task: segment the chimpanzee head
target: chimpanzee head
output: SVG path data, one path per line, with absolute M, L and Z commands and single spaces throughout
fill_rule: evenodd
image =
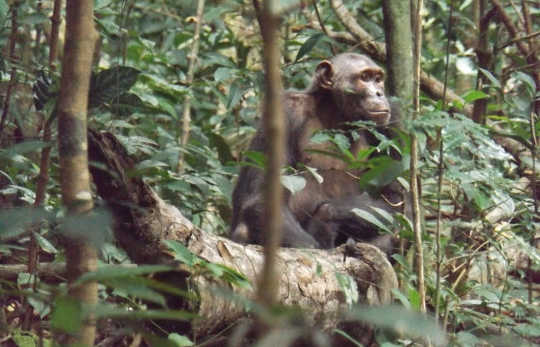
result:
M 317 67 L 313 88 L 329 92 L 338 112 L 337 116 L 341 116 L 343 121 L 370 120 L 381 126 L 387 125 L 390 119 L 390 106 L 384 91 L 384 71 L 365 55 L 350 53 L 343 53 L 329 60 L 324 60 Z

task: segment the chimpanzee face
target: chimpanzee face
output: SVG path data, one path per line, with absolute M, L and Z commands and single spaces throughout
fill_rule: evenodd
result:
M 334 101 L 344 121 L 366 120 L 370 120 L 381 126 L 388 124 L 390 117 L 390 106 L 384 91 L 384 71 L 379 67 L 370 59 L 362 55 L 349 53 L 336 56 L 330 61 L 325 61 L 320 64 L 317 69 L 322 81 L 321 87 L 330 90 Z

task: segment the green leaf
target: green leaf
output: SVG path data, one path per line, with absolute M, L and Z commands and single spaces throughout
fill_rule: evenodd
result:
M 328 141 L 330 141 L 331 137 L 330 136 L 327 132 L 323 132 L 319 131 L 320 132 L 317 132 L 311 137 L 310 142 L 313 143 L 319 144 L 324 143 Z
M 410 303 L 407 297 L 397 288 L 393 288 L 392 290 L 392 294 L 395 298 L 399 300 L 399 301 L 405 308 L 410 309 L 411 307 Z
M 79 331 L 81 327 L 83 316 L 80 302 L 70 297 L 64 296 L 60 296 L 56 298 L 50 322 L 51 328 L 70 333 L 75 333 Z
M 421 303 L 420 296 L 418 292 L 418 291 L 413 288 L 409 288 L 408 294 L 408 298 L 412 308 L 417 311 L 419 312 L 420 310 Z
M 306 181 L 304 177 L 295 175 L 282 175 L 281 177 L 281 181 L 282 185 L 286 188 L 293 194 L 302 190 L 305 186 L 306 185 Z
M 264 153 L 256 151 L 246 151 L 244 154 L 245 159 L 248 161 L 243 164 L 250 165 L 260 168 L 265 168 L 266 166 L 266 157 Z
M 54 254 L 58 253 L 57 249 L 45 238 L 39 234 L 35 232 L 33 234 L 38 244 L 42 250 L 50 254 Z
M 374 206 L 370 206 L 371 209 L 373 210 L 382 217 L 390 224 L 392 224 L 394 223 L 394 219 L 391 214 L 387 212 L 387 211 L 380 208 Z
M 536 85 L 535 82 L 531 76 L 520 71 L 516 72 L 512 75 L 512 76 L 518 80 L 519 80 L 525 84 L 528 96 L 531 102 L 534 97 L 536 89 Z
M 89 108 L 93 108 L 113 102 L 128 91 L 136 82 L 140 71 L 134 68 L 125 66 L 118 66 L 100 72 L 96 75 L 93 75 L 91 80 L 89 100 Z
M 187 248 L 179 242 L 172 240 L 164 240 L 163 242 L 169 249 L 173 251 L 175 260 L 179 260 L 180 261 L 191 267 L 202 262 L 202 260 L 194 254 Z
M 376 217 L 368 211 L 357 208 L 353 208 L 351 211 L 359 217 L 376 226 L 380 229 L 390 233 L 392 231 Z
M 463 95 L 463 99 L 468 103 L 474 102 L 476 100 L 488 98 L 490 96 L 485 93 L 481 91 L 475 90 L 471 90 Z
M 359 181 L 360 187 L 368 187 L 370 186 L 378 188 L 383 187 L 391 183 L 405 171 L 407 167 L 408 157 L 405 157 L 400 160 L 395 160 L 388 156 L 378 156 L 369 160 L 368 165 L 372 168 L 363 174 L 362 175 Z
M 214 80 L 217 82 L 222 82 L 230 79 L 234 77 L 236 73 L 235 69 L 223 67 L 219 67 L 214 73 Z
M 33 347 L 38 346 L 37 341 L 38 339 L 39 338 L 30 332 L 24 331 L 17 329 L 15 331 L 11 333 L 12 337 L 11 338 L 17 347 Z M 7 345 L 9 345 L 9 340 L 5 340 Z
M 348 152 L 348 151 L 350 147 L 350 141 L 348 137 L 343 134 L 339 134 L 339 133 L 333 137 L 332 142 L 337 145 L 338 148 L 343 152 Z
M 190 339 L 185 336 L 177 334 L 178 333 L 172 333 L 168 335 L 168 339 L 174 342 L 176 346 L 180 347 L 184 347 L 193 346 L 194 344 Z
M 308 38 L 300 48 L 297 55 L 295 59 L 295 63 L 296 62 L 305 55 L 309 53 L 316 45 L 323 36 L 324 38 L 324 33 L 319 32 L 315 34 Z
M 211 146 L 216 148 L 218 151 L 218 156 L 221 163 L 224 164 L 234 161 L 234 157 L 232 153 L 231 148 L 224 137 L 219 134 L 213 133 L 209 134 L 209 138 Z
M 137 111 L 142 110 L 145 106 L 142 100 L 138 95 L 131 93 L 125 93 L 114 99 L 111 103 L 111 108 L 114 113 L 120 116 L 126 117 Z M 175 116 L 174 109 L 172 115 Z
M 479 69 L 485 77 L 486 76 L 493 86 L 499 89 L 502 88 L 500 83 L 496 77 L 489 71 L 485 69 L 481 68 L 479 68 Z
M 226 106 L 227 109 L 230 109 L 236 106 L 240 100 L 243 94 L 244 90 L 241 85 L 241 82 L 237 80 L 237 81 L 233 82 L 231 86 L 229 91 L 229 95 Z

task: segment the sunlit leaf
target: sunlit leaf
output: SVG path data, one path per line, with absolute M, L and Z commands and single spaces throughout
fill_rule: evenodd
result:
M 489 71 L 485 69 L 481 68 L 479 68 L 479 69 L 485 77 L 486 76 L 493 86 L 500 89 L 501 87 L 501 85 L 498 79 Z
M 324 178 L 318 173 L 316 168 L 308 167 L 310 166 L 305 166 L 305 167 L 308 171 L 316 180 L 319 184 L 322 184 L 324 180 Z
M 39 234 L 35 232 L 33 234 L 38 244 L 42 250 L 50 254 L 54 254 L 58 253 L 58 250 L 45 238 Z
M 295 175 L 282 175 L 281 178 L 281 182 L 285 188 L 286 188 L 293 194 L 302 190 L 306 185 L 306 180 L 304 177 Z
M 463 99 L 467 102 L 470 103 L 480 99 L 484 99 L 489 97 L 490 96 L 481 91 L 476 90 L 472 90 L 463 95 Z
M 387 232 L 391 232 L 391 230 L 374 215 L 371 213 L 365 210 L 357 208 L 353 208 L 351 211 L 359 217 Z
M 181 347 L 193 346 L 194 344 L 190 339 L 183 335 L 181 335 L 176 333 L 172 333 L 168 335 L 168 339 L 172 341 L 176 346 Z
M 386 220 L 389 224 L 393 224 L 394 220 L 394 219 L 390 213 L 385 210 L 382 209 L 374 206 L 370 206 L 371 209 L 375 211 L 375 212 Z

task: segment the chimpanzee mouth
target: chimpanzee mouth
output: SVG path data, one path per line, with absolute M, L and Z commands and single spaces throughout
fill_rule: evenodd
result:
M 375 110 L 371 111 L 367 111 L 367 113 L 369 116 L 376 117 L 385 117 L 389 115 L 389 110 Z

